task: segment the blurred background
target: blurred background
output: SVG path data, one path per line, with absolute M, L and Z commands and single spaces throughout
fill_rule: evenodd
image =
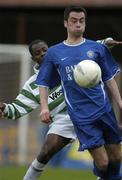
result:
M 85 37 L 91 39 L 96 40 L 111 37 L 117 40 L 122 40 L 122 0 L 115 0 L 117 1 L 109 0 L 61 0 L 0 0 L 0 101 L 8 103 L 12 101 L 16 96 L 24 83 L 33 72 L 31 58 L 28 49 L 28 44 L 35 39 L 42 39 L 46 41 L 49 46 L 59 42 L 66 38 L 66 33 L 63 24 L 63 13 L 65 6 L 72 4 L 80 4 L 86 8 L 88 13 L 87 23 Z M 39 118 L 39 111 L 38 109 L 27 116 L 15 121 L 4 119 L 0 121 L 0 165 L 28 165 L 38 153 L 43 141 L 43 130 L 42 130 Z M 77 152 L 78 143 L 77 140 L 74 144 L 66 148 L 50 162 L 50 165 L 72 168 L 91 168 L 91 158 L 87 152 L 88 151 L 81 153 Z M 120 65 L 122 65 L 122 46 L 118 45 L 112 49 L 112 53 Z M 122 123 L 122 114 L 113 101 L 115 112 L 121 125 Z M 122 93 L 121 73 L 117 79 L 121 91 Z

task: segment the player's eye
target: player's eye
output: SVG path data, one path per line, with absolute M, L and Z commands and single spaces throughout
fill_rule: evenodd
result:
M 47 50 L 46 46 L 45 48 L 44 46 L 42 49 L 43 52 L 46 52 Z
M 72 19 L 71 21 L 72 23 L 76 23 L 78 21 L 76 19 Z
M 34 55 L 40 55 L 40 50 L 38 50 L 34 52 Z
M 80 23 L 84 23 L 85 22 L 85 18 L 81 18 L 79 21 Z

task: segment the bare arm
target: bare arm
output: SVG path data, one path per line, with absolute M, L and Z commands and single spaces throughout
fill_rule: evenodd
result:
M 122 100 L 118 87 L 116 82 L 114 78 L 106 82 L 106 84 L 113 98 L 120 108 L 121 110 L 122 108 Z
M 117 45 L 122 45 L 122 41 L 118 41 L 111 38 L 107 38 L 104 40 L 104 44 L 106 44 L 109 49 L 110 49 Z
M 40 117 L 42 122 L 47 123 L 51 122 L 52 121 L 50 113 L 48 106 L 48 88 L 46 87 L 39 87 L 40 95 L 40 100 L 41 108 Z
M 122 45 L 122 41 L 118 41 L 113 39 L 114 38 L 109 37 L 104 39 L 98 40 L 96 41 L 102 44 L 104 44 L 110 49 L 111 49 L 116 46 L 118 45 Z

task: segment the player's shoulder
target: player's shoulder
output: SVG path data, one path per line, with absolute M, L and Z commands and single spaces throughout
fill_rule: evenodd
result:
M 86 39 L 86 44 L 89 46 L 91 46 L 96 49 L 100 49 L 98 50 L 103 49 L 107 47 L 102 43 L 94 40 Z
M 37 76 L 37 74 L 33 74 L 25 83 L 27 85 L 29 85 L 36 80 Z
M 50 46 L 48 50 L 51 51 L 64 47 L 64 46 L 63 42 L 61 42 L 56 44 L 55 44 L 51 46 Z
M 94 40 L 86 39 L 86 43 L 88 44 L 95 45 L 99 45 L 97 46 L 101 45 L 100 46 L 103 44 Z
M 28 90 L 26 91 L 31 91 L 36 88 L 38 87 L 35 83 L 37 76 L 37 74 L 35 74 L 31 76 L 25 83 L 23 87 L 23 89 Z

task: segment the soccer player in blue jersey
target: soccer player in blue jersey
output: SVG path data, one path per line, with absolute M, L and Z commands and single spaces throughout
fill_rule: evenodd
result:
M 87 148 L 93 158 L 95 165 L 94 171 L 95 175 L 100 177 L 100 179 L 105 180 L 121 180 L 120 174 L 121 154 L 120 140 L 121 142 L 120 132 L 115 115 L 112 109 L 112 106 L 110 102 L 106 91 L 103 84 L 105 84 L 114 99 L 120 108 L 122 109 L 122 101 L 116 82 L 114 78 L 120 70 L 118 65 L 107 48 L 103 45 L 94 41 L 86 39 L 83 36 L 85 30 L 86 22 L 86 18 L 87 14 L 85 9 L 80 6 L 70 6 L 65 9 L 64 14 L 64 25 L 67 30 L 67 39 L 60 43 L 49 48 L 40 72 L 37 77 L 36 84 L 40 86 L 41 102 L 41 110 L 40 117 L 43 122 L 50 122 L 51 118 L 49 110 L 47 101 L 48 97 L 48 88 L 50 87 L 52 79 L 60 76 L 64 95 L 70 117 L 74 125 L 75 130 L 80 143 L 79 148 L 80 151 L 86 150 Z M 74 66 L 81 61 L 86 59 L 97 62 L 101 68 L 102 72 L 102 78 L 99 84 L 92 88 L 82 88 L 77 85 L 74 80 L 73 73 Z M 53 75 L 57 70 L 57 77 Z
M 50 124 L 48 132 L 43 145 L 38 155 L 32 162 L 25 175 L 23 180 L 35 180 L 40 176 L 41 176 L 44 170 L 46 165 L 53 155 L 55 154 L 65 146 L 71 142 L 71 140 L 75 140 L 76 136 L 74 130 L 73 125 L 68 115 L 66 110 L 62 111 L 62 102 L 64 102 L 64 99 L 60 93 L 59 93 L 61 88 L 57 87 L 56 89 L 55 87 L 53 92 L 51 89 L 51 94 L 49 94 L 49 101 L 49 105 L 53 114 L 53 122 Z M 4 117 L 15 120 L 19 118 L 19 117 L 23 118 L 22 117 L 35 109 L 39 106 L 40 99 L 39 98 L 39 92 L 38 88 L 35 84 L 35 80 L 37 76 L 38 72 L 43 60 L 43 56 L 44 56 L 48 48 L 47 44 L 44 41 L 40 40 L 35 40 L 29 45 L 29 49 L 30 53 L 32 56 L 32 60 L 36 63 L 34 67 L 34 75 L 31 76 L 25 83 L 20 93 L 16 98 L 16 100 L 14 100 L 10 103 L 4 103 L 0 102 L 0 117 Z M 107 38 L 105 39 L 97 41 L 103 44 L 104 44 L 109 48 L 117 45 L 122 43 L 121 41 L 117 41 L 111 38 Z M 52 99 L 52 95 L 56 93 L 57 91 L 56 99 L 55 97 L 53 101 L 54 102 L 50 101 Z M 44 136 L 45 132 L 40 131 L 40 137 Z M 54 108 L 56 113 L 54 116 Z M 61 158 L 59 154 L 56 156 Z M 56 109 L 54 105 L 54 104 L 56 104 Z M 60 160 L 57 162 L 60 163 Z M 30 94 L 30 96 L 27 95 Z M 55 159 L 52 160 L 55 161 Z

